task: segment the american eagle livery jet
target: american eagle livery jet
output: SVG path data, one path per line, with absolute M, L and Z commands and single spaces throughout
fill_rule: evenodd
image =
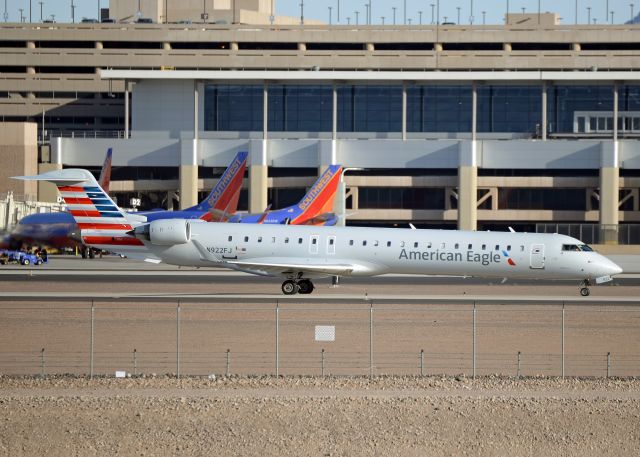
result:
M 10 243 L 43 243 L 57 247 L 73 247 L 82 243 L 80 239 L 80 230 L 90 229 L 94 221 L 83 220 L 79 224 L 73 213 L 87 201 L 93 202 L 95 207 L 91 213 L 94 219 L 99 214 L 105 216 L 116 209 L 111 199 L 107 200 L 99 196 L 108 194 L 110 179 L 112 149 L 109 147 L 99 182 L 93 190 L 82 197 L 64 199 L 70 212 L 59 212 L 34 214 L 21 219 L 10 236 Z M 154 211 L 133 213 L 130 217 L 142 222 L 150 222 L 154 220 L 171 218 L 213 220 L 224 220 L 235 213 L 245 172 L 248 152 L 239 152 L 218 181 L 207 198 L 197 205 L 180 211 Z M 83 248 L 83 257 L 87 256 Z M 89 249 L 89 255 L 94 254 Z
M 119 247 L 128 247 L 169 264 L 204 267 L 210 266 L 225 267 L 253 274 L 279 277 L 284 280 L 281 287 L 284 294 L 309 294 L 315 289 L 311 279 L 335 276 L 373 276 L 389 273 L 435 275 L 450 275 L 498 278 L 563 279 L 580 281 L 580 293 L 587 297 L 591 282 L 601 283 L 622 272 L 620 267 L 575 238 L 556 234 L 481 232 L 449 230 L 418 230 L 391 228 L 336 227 L 211 223 L 200 220 L 167 219 L 141 223 L 118 209 L 106 193 L 101 192 L 92 174 L 82 169 L 66 169 L 18 179 L 43 180 L 54 182 L 66 202 L 73 201 L 73 214 L 80 228 L 84 243 L 117 252 Z M 108 201 L 109 211 L 96 211 L 95 199 Z
M 282 209 L 270 211 L 269 209 L 260 214 L 237 214 L 229 218 L 229 222 L 268 224 L 317 225 L 336 225 L 338 217 L 333 211 L 335 196 L 342 172 L 342 165 L 331 165 L 316 181 L 299 203 Z

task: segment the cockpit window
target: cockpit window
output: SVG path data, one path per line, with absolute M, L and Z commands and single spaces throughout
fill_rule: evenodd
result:
M 585 244 L 577 245 L 573 245 L 565 244 L 561 247 L 563 251 L 576 251 L 593 252 L 592 248 Z

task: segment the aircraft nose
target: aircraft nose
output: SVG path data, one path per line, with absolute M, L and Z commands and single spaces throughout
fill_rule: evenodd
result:
M 607 258 L 603 258 L 601 264 L 602 269 L 604 273 L 604 275 L 614 276 L 622 273 L 623 269 L 615 263 Z

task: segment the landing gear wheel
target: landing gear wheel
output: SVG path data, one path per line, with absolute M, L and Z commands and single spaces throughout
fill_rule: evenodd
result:
M 299 287 L 297 283 L 292 280 L 287 280 L 282 283 L 282 288 L 281 286 L 282 292 L 286 295 L 294 295 L 299 292 Z
M 590 291 L 589 288 L 585 287 L 584 287 L 580 289 L 580 292 L 581 296 L 585 297 L 590 295 Z
M 95 257 L 95 251 L 91 248 L 89 248 L 89 257 L 90 259 L 94 259 Z
M 312 293 L 314 289 L 314 285 L 311 281 L 307 279 L 303 279 L 298 282 L 299 292 L 301 294 L 310 294 Z

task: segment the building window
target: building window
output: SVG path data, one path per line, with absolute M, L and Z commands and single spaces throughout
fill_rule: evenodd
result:
M 379 85 L 346 85 L 337 87 L 338 103 L 338 131 L 345 132 L 400 132 L 402 128 L 402 87 L 398 85 L 387 86 Z
M 407 88 L 407 131 L 412 132 L 470 132 L 472 116 L 472 91 L 470 83 L 463 85 L 452 85 L 416 86 Z
M 268 85 L 268 131 L 308 132 L 332 132 L 333 98 L 332 86 L 306 85 Z
M 206 84 L 204 94 L 204 131 L 263 131 L 263 85 L 228 85 Z

